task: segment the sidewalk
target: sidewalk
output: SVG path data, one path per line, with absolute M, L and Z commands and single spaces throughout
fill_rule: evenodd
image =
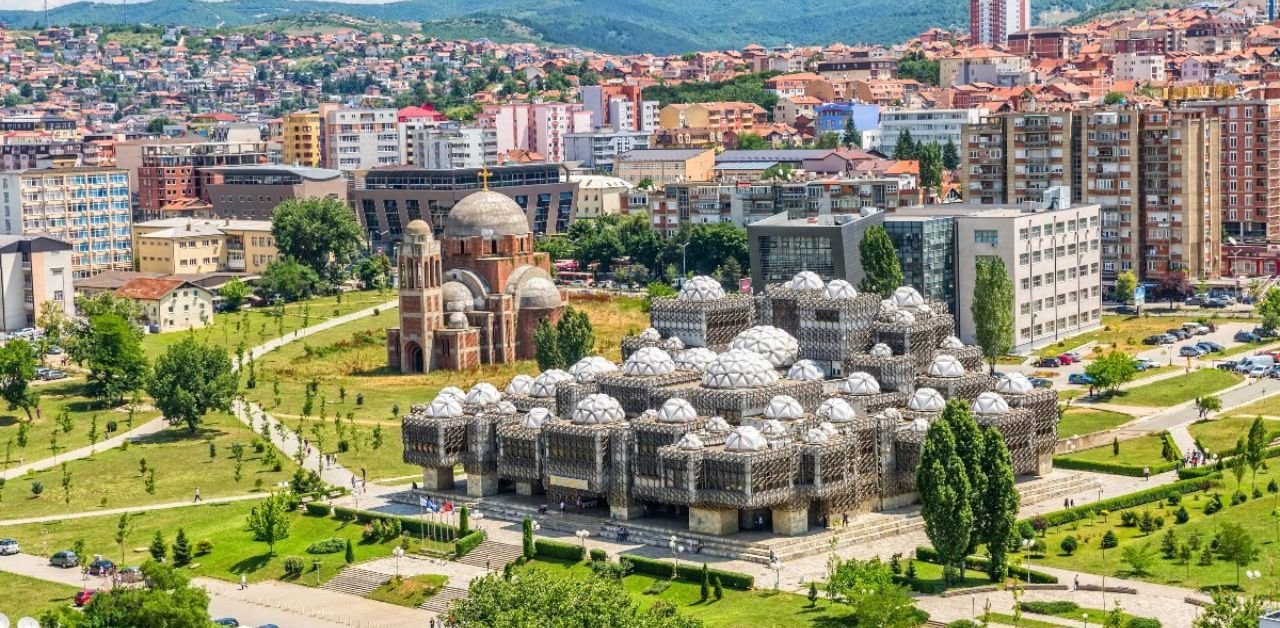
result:
M 131 430 L 105 440 L 93 446 L 87 446 L 12 468 L 5 471 L 0 476 L 7 480 L 21 477 L 29 471 L 40 471 L 54 467 L 64 462 L 90 457 L 96 453 L 106 451 L 120 446 L 126 438 L 131 439 L 151 435 L 164 429 L 168 424 L 161 416 Z

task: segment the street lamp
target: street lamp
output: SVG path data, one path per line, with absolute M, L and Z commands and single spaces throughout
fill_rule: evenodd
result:
M 1084 628 L 1088 628 L 1088 613 L 1082 613 L 1082 620 Z
M 687 242 L 680 246 L 682 253 L 682 263 L 680 284 L 683 285 L 684 281 L 687 276 L 687 257 L 686 252 L 687 246 L 691 243 Z
M 399 579 L 400 575 L 399 567 L 400 563 L 400 559 L 404 554 L 404 550 L 398 545 L 393 548 L 392 553 L 395 558 L 396 578 Z
M 483 526 L 481 522 L 484 518 L 483 513 L 477 509 L 470 517 L 475 520 L 478 528 L 483 530 Z
M 1031 585 L 1031 569 L 1032 551 L 1036 543 L 1036 541 L 1032 539 L 1023 539 L 1021 545 L 1026 553 L 1027 569 L 1027 583 Z
M 1262 575 L 1260 571 L 1254 570 L 1246 570 L 1245 576 L 1252 582 L 1256 582 Z
M 685 547 L 679 543 L 677 537 L 673 535 L 670 537 L 668 545 L 672 552 L 675 564 L 671 578 L 674 580 L 678 572 L 679 560 L 679 555 L 685 551 Z
M 769 563 L 769 568 L 775 572 L 775 591 L 779 590 L 780 574 L 783 568 L 783 564 L 780 560 L 776 558 Z
M 585 550 L 585 539 L 590 536 L 590 532 L 588 530 L 582 529 L 576 531 L 575 534 L 580 540 L 581 545 Z

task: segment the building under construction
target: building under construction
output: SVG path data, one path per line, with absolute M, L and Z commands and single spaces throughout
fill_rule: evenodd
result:
M 467 494 L 480 498 L 507 491 L 596 508 L 621 521 L 658 514 L 687 516 L 691 532 L 722 535 L 769 525 L 776 534 L 797 535 L 826 518 L 911 503 L 922 441 L 950 398 L 969 402 L 979 424 L 997 427 L 1006 439 L 1018 475 L 1042 475 L 1050 470 L 1058 420 L 1056 392 L 1036 389 L 1019 373 L 995 379 L 984 371 L 979 350 L 964 345 L 953 335 L 954 323 L 945 306 L 927 301 L 913 288 L 899 288 L 888 300 L 857 292 L 849 283 L 803 272 L 757 296 L 727 295 L 716 281 L 701 276 L 686 283 L 677 296 L 653 300 L 651 328 L 623 340 L 623 364 L 589 356 L 570 368 L 514 378 L 502 391 L 484 382 L 469 391 L 446 388 L 429 404 L 415 405 L 402 424 L 406 462 L 423 466 L 425 490 L 453 489 L 457 464 L 465 468 Z

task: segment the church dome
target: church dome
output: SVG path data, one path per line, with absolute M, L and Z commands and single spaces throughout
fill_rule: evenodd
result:
M 993 392 L 983 392 L 976 398 L 971 407 L 974 413 L 980 415 L 996 415 L 1008 413 L 1010 409 L 1008 402 L 998 394 Z
M 572 423 L 580 425 L 597 425 L 617 423 L 625 421 L 625 414 L 618 401 L 607 394 L 596 393 L 589 395 L 577 403 L 572 415 Z
M 820 367 L 813 360 L 803 359 L 795 362 L 790 368 L 787 374 L 787 378 L 804 381 L 820 381 L 825 379 L 825 375 Z
M 931 377 L 946 378 L 956 378 L 961 377 L 965 374 L 965 370 L 963 366 L 957 358 L 949 354 L 939 354 L 933 361 L 928 368 L 928 375 Z
M 913 395 L 908 402 L 908 409 L 921 412 L 938 412 L 943 410 L 946 403 L 945 399 L 939 391 L 931 388 L 919 388 Z
M 460 238 L 481 236 L 496 237 L 511 235 L 526 235 L 531 232 L 524 210 L 511 198 L 501 193 L 489 190 L 481 190 L 466 196 L 454 206 L 446 217 L 444 233 L 445 238 Z
M 562 305 L 560 293 L 552 281 L 544 277 L 532 277 L 521 284 L 518 291 L 520 309 L 555 309 Z
M 494 386 L 487 382 L 479 382 L 470 389 L 465 398 L 468 404 L 481 405 L 488 405 L 497 403 L 500 399 L 500 394 Z
M 742 426 L 737 428 L 727 437 L 724 447 L 725 451 L 746 452 L 752 452 L 761 451 L 765 449 L 767 445 L 766 439 L 756 428 L 749 426 Z
M 787 288 L 794 290 L 821 290 L 824 286 L 821 277 L 815 273 L 810 271 L 801 271 L 794 276 L 786 285 Z
M 799 351 L 798 341 L 784 330 L 769 325 L 757 325 L 741 332 L 732 340 L 730 348 L 748 350 L 763 356 L 774 368 L 791 365 L 796 359 Z
M 432 231 L 428 223 L 420 219 L 409 221 L 404 230 L 404 234 L 408 236 L 426 236 L 430 237 L 432 235 Z
M 851 421 L 856 417 L 856 413 L 854 409 L 846 400 L 839 398 L 828 398 L 821 403 L 817 408 L 815 412 L 816 415 L 828 421 L 833 422 L 843 423 Z
M 823 296 L 828 299 L 842 299 L 855 298 L 858 294 L 854 286 L 847 281 L 840 279 L 829 281 L 824 290 Z
M 558 384 L 570 382 L 574 381 L 573 376 L 562 370 L 558 369 L 549 369 L 534 379 L 530 387 L 530 395 L 534 397 L 543 398 L 550 398 L 555 397 Z
M 618 367 L 613 363 L 606 359 L 599 356 L 589 356 L 583 358 L 570 367 L 568 372 L 574 377 L 577 382 L 582 383 L 594 382 L 598 375 L 617 371 Z
M 1003 378 L 997 381 L 996 386 L 996 392 L 1003 394 L 1024 395 L 1032 392 L 1034 387 L 1028 378 L 1022 373 L 1013 372 L 1008 374 Z
M 521 422 L 522 427 L 532 429 L 540 429 L 545 423 L 551 419 L 551 414 L 546 408 L 531 408 Z
M 673 356 L 677 369 L 703 372 L 708 364 L 714 361 L 717 355 L 714 351 L 704 347 L 697 347 L 679 351 Z
M 767 419 L 776 420 L 784 420 L 789 421 L 801 418 L 804 414 L 804 410 L 799 401 L 792 397 L 787 395 L 777 395 L 772 398 L 764 411 L 764 415 Z
M 881 390 L 879 383 L 870 373 L 858 371 L 850 374 L 845 380 L 840 383 L 840 388 L 841 392 L 851 395 L 868 395 L 879 394 Z
M 678 295 L 678 300 L 685 301 L 701 302 L 717 300 L 725 297 L 725 291 L 719 282 L 709 276 L 696 276 L 684 283 Z
M 455 281 L 447 281 L 441 287 L 441 297 L 445 311 L 454 312 L 460 312 L 473 311 L 475 304 L 475 299 L 471 292 L 463 283 Z
M 774 385 L 778 380 L 778 374 L 767 360 L 757 353 L 743 349 L 732 349 L 717 356 L 715 360 L 706 367 L 701 381 L 705 387 L 716 389 L 743 389 L 756 388 Z
M 630 376 L 653 376 L 669 374 L 677 369 L 675 363 L 667 352 L 657 347 L 641 347 L 629 356 L 622 365 L 624 374 Z
M 534 378 L 525 374 L 518 374 L 512 378 L 505 390 L 505 394 L 511 394 L 526 395 L 530 393 Z
M 656 421 L 666 423 L 685 423 L 693 420 L 697 417 L 697 412 L 687 400 L 680 398 L 671 398 L 666 400 L 656 414 Z
M 438 396 L 427 408 L 424 415 L 431 418 L 455 418 L 463 416 L 463 408 L 458 398 L 450 395 Z

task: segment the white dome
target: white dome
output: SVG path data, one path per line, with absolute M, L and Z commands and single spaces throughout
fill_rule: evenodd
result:
M 916 320 L 915 315 L 908 311 L 904 310 L 899 310 L 893 313 L 891 320 L 896 323 L 907 324 L 914 323 Z
M 830 435 L 825 431 L 819 428 L 810 428 L 806 433 L 804 441 L 809 444 L 820 444 L 828 442 Z
M 651 327 L 645 329 L 638 334 L 639 339 L 646 341 L 656 342 L 661 340 L 661 333 Z
M 927 318 L 933 315 L 933 311 L 932 307 L 927 304 L 924 304 L 917 306 L 916 311 Z
M 856 413 L 853 407 L 845 400 L 837 397 L 825 399 L 817 408 L 815 414 L 820 417 L 829 421 L 842 423 L 851 421 L 856 417 Z
M 957 337 L 953 335 L 945 337 L 940 344 L 940 348 L 946 350 L 954 350 L 963 348 L 963 342 Z
M 698 450 L 703 448 L 704 444 L 700 438 L 694 434 L 690 433 L 687 433 L 678 441 L 677 446 L 678 449 L 689 451 L 690 450 Z
M 1013 372 L 1008 374 L 1003 378 L 997 381 L 996 386 L 996 392 L 1003 394 L 1023 395 L 1031 393 L 1034 387 L 1027 377 L 1022 373 Z
M 821 277 L 815 273 L 810 271 L 802 271 L 794 276 L 786 285 L 787 288 L 794 290 L 821 290 L 824 286 Z
M 788 378 L 797 380 L 808 381 L 820 381 L 825 379 L 825 375 L 820 367 L 813 360 L 803 359 L 795 362 L 790 368 L 787 374 Z
M 623 364 L 622 371 L 629 376 L 652 376 L 668 374 L 676 370 L 676 366 L 670 355 L 662 349 L 650 346 L 641 348 L 630 355 Z
M 639 415 L 638 419 L 656 420 L 658 414 L 656 409 L 648 408 L 643 411 Z
M 900 308 L 917 308 L 925 303 L 923 296 L 914 288 L 907 286 L 897 288 L 892 297 L 896 305 Z
M 550 398 L 555 397 L 556 393 L 557 385 L 561 383 L 566 383 L 574 381 L 574 377 L 562 370 L 558 369 L 550 369 L 540 374 L 531 384 L 529 393 L 532 397 L 543 398 Z
M 589 356 L 583 358 L 570 367 L 569 372 L 577 382 L 582 383 L 594 382 L 597 375 L 613 372 L 618 370 L 618 366 L 603 357 L 597 356 Z
M 463 410 L 459 399 L 453 396 L 443 395 L 432 401 L 425 411 L 425 416 L 432 418 L 456 418 L 463 416 Z
M 886 408 L 879 413 L 883 418 L 896 421 L 900 421 L 904 418 L 901 412 L 896 408 Z
M 838 429 L 831 422 L 823 422 L 819 423 L 818 428 L 830 436 L 834 436 L 839 433 Z
M 785 420 L 789 421 L 798 419 L 802 417 L 804 413 L 803 407 L 797 399 L 787 395 L 777 395 L 772 398 L 764 411 L 764 416 L 768 419 Z
M 460 312 L 453 312 L 449 314 L 447 321 L 447 329 L 466 329 L 469 325 L 468 320 L 464 314 Z
M 506 415 L 508 416 L 517 414 L 518 411 L 515 405 L 509 401 L 499 401 L 493 411 L 499 415 Z
M 534 378 L 525 374 L 518 374 L 512 378 L 505 390 L 505 394 L 522 395 L 527 395 L 530 393 Z
M 898 309 L 896 302 L 892 299 L 883 299 L 880 303 L 879 314 L 882 316 L 892 316 Z
M 666 400 L 656 414 L 656 420 L 660 422 L 669 423 L 685 423 L 696 419 L 697 413 L 693 406 L 687 400 L 680 398 L 671 398 Z
M 544 408 L 532 408 L 521 421 L 522 427 L 533 429 L 540 429 L 551 417 L 550 412 Z
M 841 381 L 840 386 L 841 392 L 851 395 L 869 395 L 878 394 L 882 391 L 877 381 L 870 373 L 858 371 L 850 374 L 845 380 Z
M 943 410 L 946 403 L 945 399 L 939 391 L 931 388 L 919 388 L 913 395 L 908 402 L 908 409 L 915 411 L 926 412 L 935 412 Z
M 739 333 L 731 343 L 730 349 L 743 349 L 752 351 L 764 357 L 776 368 L 790 365 L 796 360 L 799 350 L 798 342 L 795 338 L 785 331 L 772 326 L 761 325 L 750 328 Z
M 766 448 L 767 442 L 765 438 L 756 428 L 749 426 L 740 426 L 733 431 L 726 439 L 724 447 L 725 451 L 751 452 L 760 451 Z
M 572 422 L 581 425 L 593 425 L 617 423 L 625 420 L 625 413 L 617 400 L 606 394 L 595 393 L 587 396 L 577 404 L 572 414 Z
M 501 397 L 499 391 L 491 384 L 487 382 L 479 382 L 472 387 L 465 397 L 467 403 L 475 405 L 488 405 L 498 403 Z
M 704 370 L 702 381 L 703 386 L 716 389 L 738 389 L 755 388 L 774 385 L 778 380 L 778 373 L 768 361 L 757 353 L 742 349 L 731 349 L 719 355 Z
M 682 340 L 674 335 L 662 341 L 662 348 L 669 352 L 683 350 L 685 346 Z
M 933 360 L 928 369 L 928 374 L 930 377 L 951 378 L 962 377 L 965 373 L 964 367 L 956 357 L 949 354 L 940 354 Z
M 678 299 L 682 301 L 696 301 L 700 302 L 720 299 L 725 297 L 725 292 L 719 282 L 709 276 L 696 276 L 684 283 L 678 295 Z
M 870 348 L 869 353 L 872 357 L 881 358 L 889 358 L 893 356 L 893 352 L 889 345 L 882 343 L 877 343 Z
M 717 433 L 729 432 L 732 428 L 722 416 L 712 416 L 703 427 L 708 432 Z
M 677 369 L 682 370 L 691 370 L 700 372 L 704 371 L 707 365 L 714 361 L 717 355 L 714 351 L 704 347 L 697 347 L 682 350 L 678 352 L 673 356 Z
M 976 398 L 971 407 L 974 413 L 981 415 L 996 415 L 1008 413 L 1010 409 L 1008 402 L 998 394 L 994 392 L 983 392 Z
M 764 427 L 760 430 L 762 435 L 772 440 L 781 439 L 787 437 L 787 431 L 778 420 L 773 419 L 769 419 L 764 422 Z
M 465 399 L 466 393 L 458 387 L 454 386 L 446 386 L 437 393 L 437 397 L 444 396 L 452 396 L 457 397 L 460 401 Z
M 911 425 L 912 430 L 918 433 L 925 433 L 928 431 L 930 424 L 928 420 L 921 418 L 914 420 Z
M 847 281 L 840 279 L 836 279 L 829 282 L 826 286 L 823 294 L 824 298 L 831 299 L 842 299 L 855 298 L 858 294 L 854 286 Z

